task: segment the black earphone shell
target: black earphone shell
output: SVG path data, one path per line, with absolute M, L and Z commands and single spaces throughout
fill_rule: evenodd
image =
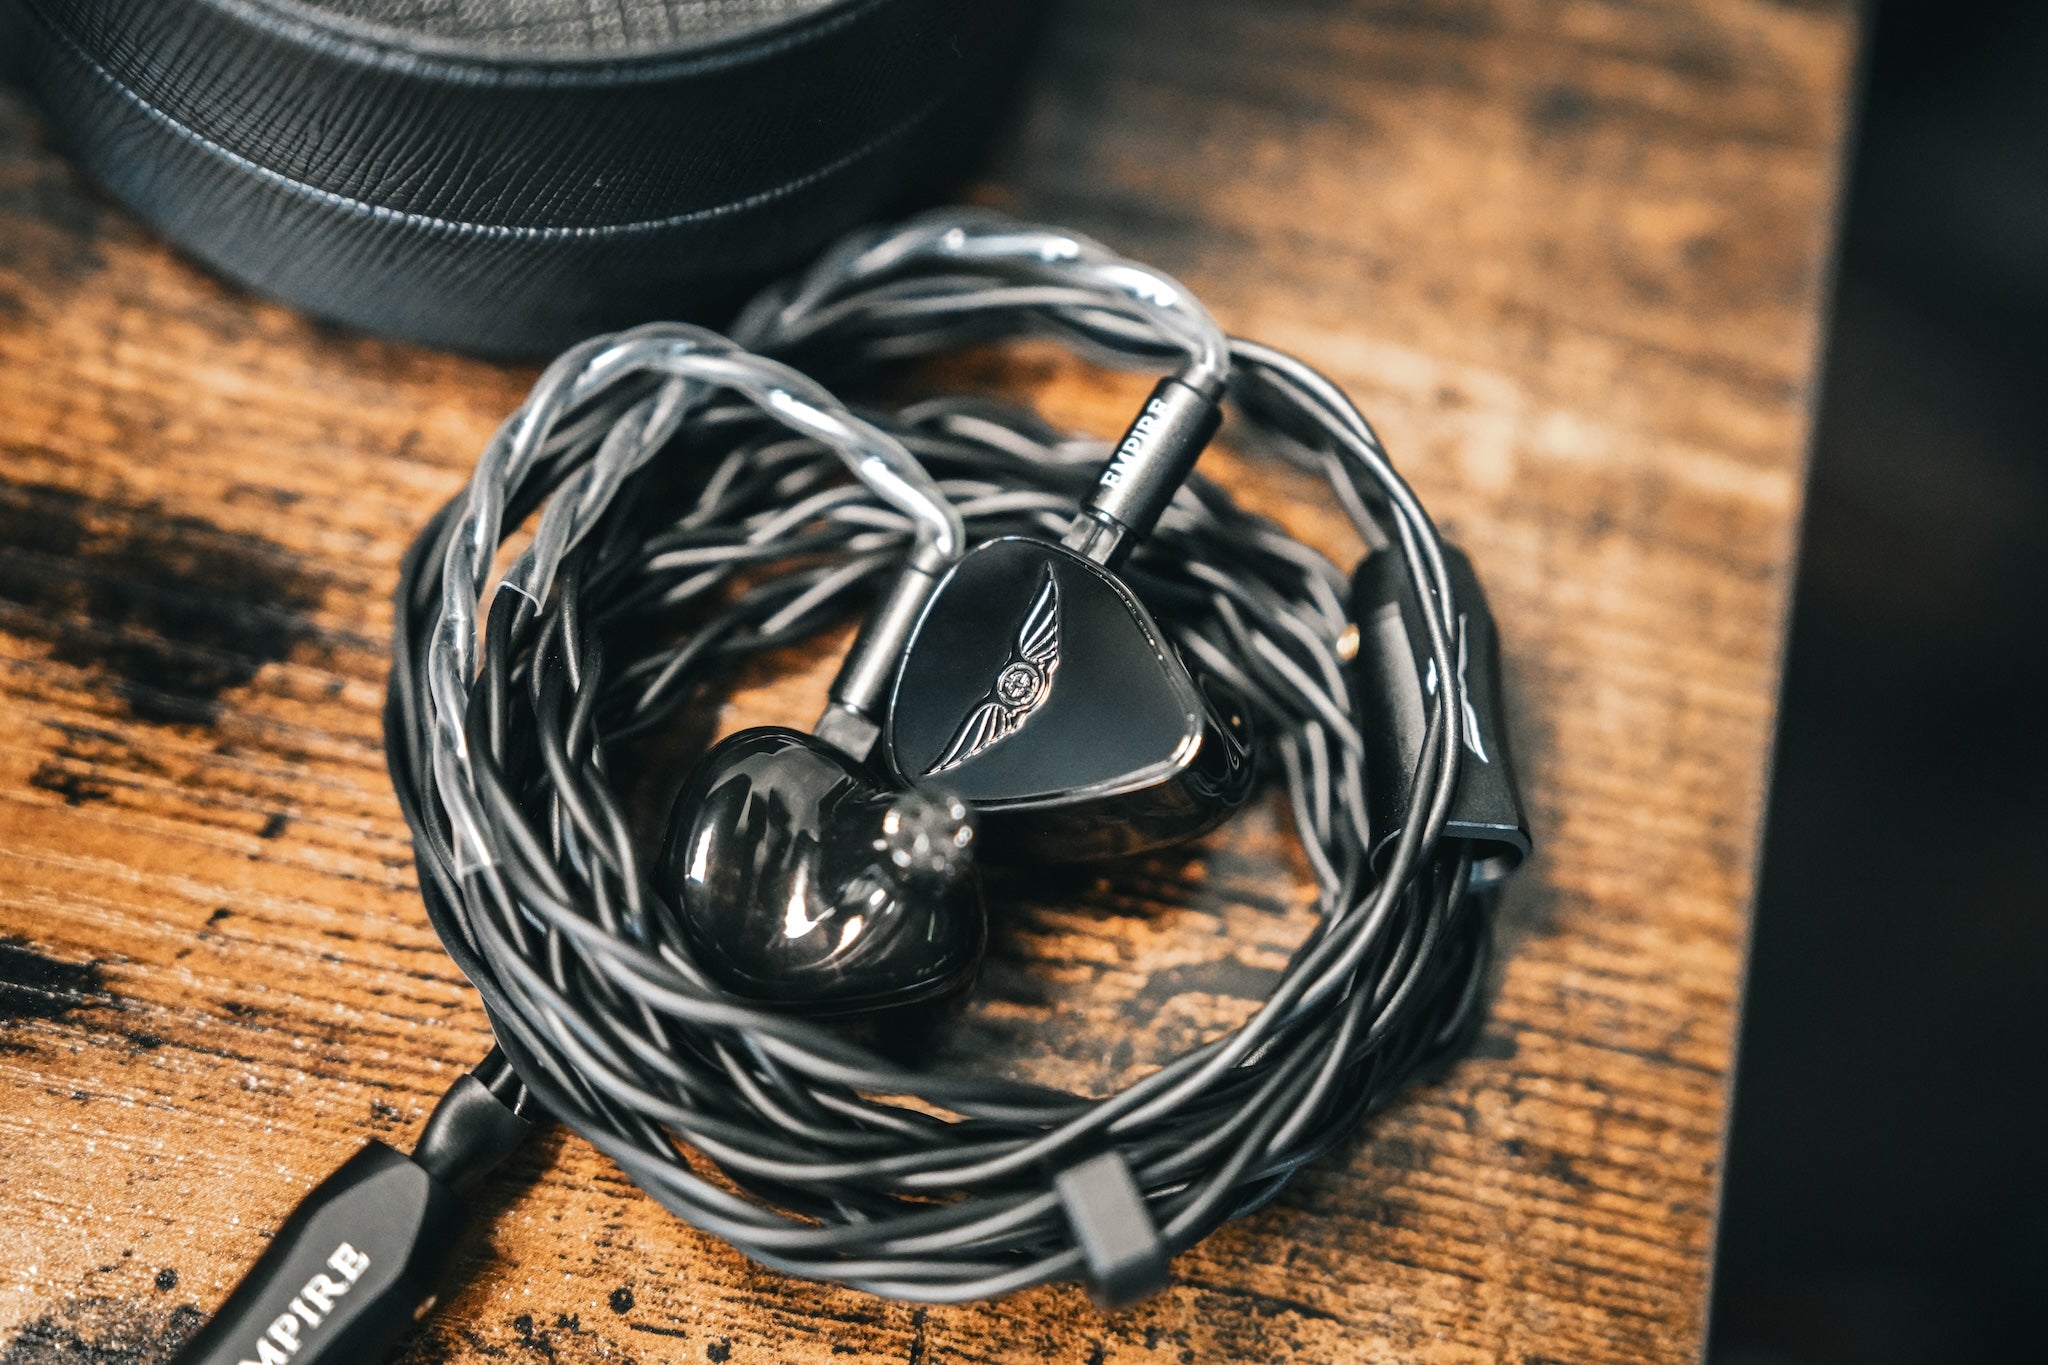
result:
M 816 736 L 774 726 L 741 731 L 711 748 L 677 794 L 659 867 L 670 900 L 663 918 L 694 961 L 729 991 L 756 1001 L 819 1014 L 871 1012 L 945 996 L 971 981 L 985 944 L 986 921 L 968 845 L 1014 860 L 1084 861 L 1134 853 L 1202 834 L 1243 803 L 1255 775 L 1244 718 L 1199 687 L 1141 603 L 1114 574 L 1067 548 L 1016 535 L 977 546 L 943 578 L 905 646 L 883 731 L 886 765 L 863 764 Z
M 942 781 L 977 813 L 985 851 L 1005 859 L 1070 862 L 1123 856 L 1194 837 L 1217 825 L 1246 800 L 1254 778 L 1249 728 L 1241 709 L 1197 685 L 1174 648 L 1130 589 L 1113 573 L 1063 546 L 1012 535 L 977 546 L 942 579 L 904 652 L 882 736 L 889 764 L 904 781 Z
M 762 1003 L 822 1014 L 863 1012 L 927 1001 L 966 986 L 978 968 L 986 938 L 985 914 L 968 854 L 972 833 L 965 810 L 942 793 L 896 789 L 885 777 L 810 734 L 765 726 L 733 734 L 706 753 L 677 796 L 659 867 L 673 904 L 670 924 L 696 962 L 727 990 Z

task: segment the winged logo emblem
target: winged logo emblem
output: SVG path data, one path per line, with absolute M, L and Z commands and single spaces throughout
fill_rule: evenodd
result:
M 944 772 L 982 753 L 1016 732 L 1047 700 L 1060 662 L 1059 590 L 1050 565 L 1045 567 L 1041 585 L 1019 628 L 1007 660 L 999 670 L 987 694 L 969 711 L 938 761 L 924 773 L 927 778 Z

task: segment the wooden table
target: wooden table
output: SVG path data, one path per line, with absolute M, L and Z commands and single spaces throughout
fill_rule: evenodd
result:
M 1021 128 L 982 197 L 1082 227 L 1189 280 L 1230 328 L 1291 348 L 1336 374 L 1372 413 L 1424 498 L 1482 566 L 1502 625 L 1540 856 L 1504 905 L 1493 1017 L 1474 1055 L 1305 1174 L 1272 1206 L 1179 1259 L 1169 1293 L 1112 1317 L 1064 1287 L 981 1307 L 924 1310 L 785 1280 L 668 1218 L 579 1140 L 556 1133 L 519 1156 L 487 1192 L 494 1214 L 410 1358 L 689 1361 L 1681 1361 L 1699 1354 L 1733 1041 L 1853 42 L 1846 3 L 1447 0 L 1101 3 L 1068 7 Z M 432 1099 L 487 1046 L 481 1013 L 427 928 L 378 746 L 388 592 L 402 545 L 463 473 L 531 373 L 345 336 L 223 286 L 167 251 L 55 156 L 19 100 L 0 96 L 0 1083 L 0 1361 L 156 1361 L 220 1299 L 297 1196 L 371 1135 L 409 1142 Z M 1270 804 L 1183 860 L 1159 860 L 1007 906 L 1003 948 L 965 1036 L 1027 1071 L 1100 1086 L 1241 1016 L 1307 926 L 1308 876 Z M 1142 388 L 1032 350 L 958 368 L 1105 433 Z M 1249 496 L 1336 553 L 1356 553 L 1310 485 L 1223 453 L 1211 461 Z M 830 660 L 740 693 L 724 724 L 810 715 Z

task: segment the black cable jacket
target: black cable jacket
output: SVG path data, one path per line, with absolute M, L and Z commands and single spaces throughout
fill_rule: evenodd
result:
M 849 1033 L 723 996 L 662 927 L 666 911 L 632 827 L 620 761 L 645 737 L 705 708 L 742 664 L 854 620 L 910 551 L 911 526 L 847 476 L 837 454 L 736 401 L 695 410 L 666 453 L 641 467 L 562 557 L 543 600 L 503 590 L 490 602 L 461 730 L 485 851 L 457 839 L 441 794 L 424 660 L 436 633 L 457 503 L 434 516 L 403 561 L 386 723 L 391 769 L 414 838 L 429 918 L 481 996 L 504 1053 L 541 1106 L 593 1142 L 666 1207 L 774 1268 L 901 1297 L 955 1302 L 1081 1274 L 1084 1263 L 1052 1176 L 1107 1147 L 1126 1161 L 1169 1255 L 1264 1202 L 1371 1113 L 1455 1056 L 1480 1019 L 1490 935 L 1489 897 L 1468 891 L 1470 847 L 1440 836 L 1458 773 L 1457 681 L 1431 695 L 1412 811 L 1375 874 L 1363 803 L 1360 706 L 1341 652 L 1343 573 L 1196 473 L 1124 571 L 1191 665 L 1229 686 L 1247 706 L 1321 883 L 1321 915 L 1261 1010 L 1240 1029 L 1191 1050 L 1114 1095 L 1097 1099 L 982 1075 L 925 1074 L 888 1059 Z M 867 386 L 898 358 L 1019 334 L 1052 334 L 1117 364 L 1167 364 L 1173 348 L 1095 295 L 1034 277 L 965 267 L 762 299 L 737 327 L 834 381 Z M 1282 352 L 1233 338 L 1229 387 L 1240 434 L 1333 479 L 1379 553 L 1395 554 L 1444 611 L 1423 613 L 1439 678 L 1458 678 L 1440 541 L 1368 424 L 1328 380 Z M 944 397 L 864 412 L 923 461 L 976 540 L 1012 533 L 1056 537 L 1092 480 L 1101 450 L 1077 446 L 1031 414 L 981 399 Z M 589 395 L 503 495 L 507 528 L 527 522 L 586 460 L 595 439 L 657 393 L 646 376 Z M 895 1102 L 914 1094 L 939 1113 Z
M 1045 1145 L 1045 1132 L 1090 1111 L 1091 1101 L 987 1086 L 988 1116 L 948 1124 L 918 1114 L 907 1126 L 875 1123 L 856 1076 L 845 1089 L 786 1071 L 747 1039 L 748 1021 L 687 1018 L 640 993 L 604 945 L 677 955 L 642 913 L 620 913 L 655 896 L 634 858 L 621 799 L 603 765 L 604 744 L 660 725 L 713 690 L 741 660 L 840 624 L 862 609 L 880 573 L 856 578 L 781 631 L 761 626 L 874 530 L 829 520 L 770 546 L 739 546 L 714 526 L 691 531 L 674 524 L 686 505 L 648 476 L 629 513 L 570 557 L 558 592 L 543 608 L 507 592 L 494 601 L 468 727 L 472 758 L 499 819 L 493 866 L 459 872 L 445 827 L 422 816 L 432 779 L 414 743 L 420 723 L 413 660 L 429 628 L 447 515 L 437 516 L 406 559 L 389 709 L 393 768 L 418 844 L 431 917 L 481 991 L 506 1050 L 547 1108 L 594 1137 L 673 1210 L 793 1272 L 928 1292 L 1000 1279 L 1024 1282 L 1073 1272 L 1062 1211 L 1043 1195 L 1047 1165 L 1079 1141 Z M 1175 1248 L 1256 1206 L 1406 1083 L 1453 1053 L 1476 1018 L 1486 916 L 1463 898 L 1462 854 L 1445 847 L 1404 893 L 1387 932 L 1358 957 L 1350 992 L 1276 1032 L 1268 1060 L 1231 1069 L 1199 1100 L 1118 1136 L 1135 1172 L 1164 1198 L 1157 1214 Z M 1184 644 L 1200 637 L 1228 655 L 1252 631 L 1287 656 L 1291 636 L 1274 618 L 1300 603 L 1300 573 L 1292 562 L 1247 546 L 1242 530 L 1260 525 L 1210 482 L 1194 480 L 1174 521 L 1130 565 L 1131 582 Z M 966 413 L 1029 445 L 1047 437 L 1033 422 L 977 404 L 924 403 L 915 422 L 885 417 L 950 489 L 972 480 L 1065 503 L 1078 483 L 1074 465 L 1026 459 L 946 430 Z M 691 1173 L 668 1133 L 707 1153 L 741 1189 L 819 1220 L 814 1227 L 760 1225 Z M 822 481 L 837 477 L 836 461 L 765 422 L 732 417 L 723 425 L 737 455 L 792 444 Z M 551 1003 L 554 1020 L 534 1019 L 473 953 L 479 934 L 505 938 L 530 965 L 517 996 Z M 1237 654 L 1259 723 L 1281 734 L 1301 721 L 1271 704 L 1271 665 Z M 933 1206 L 921 1172 L 994 1162 L 959 1202 Z M 721 524 L 780 501 L 777 479 L 735 479 Z M 1047 531 L 1043 516 L 968 513 L 974 536 Z M 730 551 L 704 582 L 698 563 L 659 569 L 661 557 L 721 543 Z M 576 942 L 519 907 L 542 904 L 591 918 Z M 547 469 L 520 491 L 509 520 L 523 520 L 563 475 Z M 1341 940 L 1318 933 L 1296 961 L 1320 963 Z M 996 1234 L 946 1244 L 947 1235 L 993 1218 Z M 782 1019 L 773 1031 L 810 1042 L 820 1026 Z M 969 1112 L 979 1082 L 963 1082 L 943 1102 Z M 1189 578 L 1188 564 L 1217 566 L 1220 583 Z M 1264 1145 L 1287 1125 L 1299 1130 L 1284 1151 Z M 572 830 L 581 865 L 561 856 Z M 713 591 L 743 577 L 751 586 L 736 594 Z M 974 1254 L 929 1258 L 934 1244 Z M 840 508 L 872 504 L 852 491 Z M 856 1074 L 864 1059 L 843 1044 Z

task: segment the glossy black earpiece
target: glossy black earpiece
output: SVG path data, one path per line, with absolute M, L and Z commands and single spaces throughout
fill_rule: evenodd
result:
M 745 731 L 712 748 L 677 797 L 662 863 L 677 934 L 703 969 L 737 995 L 797 1009 L 852 1013 L 912 1003 L 959 989 L 974 975 L 987 929 L 967 851 L 978 821 L 990 852 L 1015 859 L 1088 860 L 1137 852 L 1204 833 L 1244 802 L 1255 775 L 1244 716 L 1200 688 L 1146 610 L 1114 571 L 1161 517 L 1219 422 L 1217 387 L 1163 379 L 1104 467 L 1060 545 L 1012 535 L 959 556 L 915 555 L 867 622 L 842 667 L 817 736 L 778 728 Z
M 670 926 L 704 970 L 733 993 L 767 1004 L 818 1013 L 861 1013 L 933 999 L 965 986 L 974 976 L 986 939 L 985 916 L 969 853 L 975 832 L 966 807 L 950 795 L 922 787 L 898 788 L 874 770 L 817 737 L 789 729 L 759 728 L 734 734 L 708 751 L 677 797 L 660 866 L 674 912 Z
M 942 781 L 976 812 L 988 854 L 1013 859 L 1085 860 L 1128 854 L 1194 837 L 1215 826 L 1246 799 L 1255 771 L 1242 712 L 1199 687 L 1144 607 L 1114 572 L 1068 548 L 1029 538 L 1007 536 L 975 548 L 941 580 L 905 650 L 883 732 L 884 751 L 893 770 L 905 781 Z

